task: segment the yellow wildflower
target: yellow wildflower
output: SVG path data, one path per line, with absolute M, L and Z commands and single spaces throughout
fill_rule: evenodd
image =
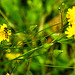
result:
M 69 24 L 70 24 L 74 25 L 75 23 L 75 7 L 74 5 L 72 9 L 69 8 L 67 13 L 66 18 L 68 18 L 68 20 Z
M 2 27 L 1 25 L 1 30 L 4 30 L 4 28 L 7 28 L 7 25 L 5 24 L 4 23 Z
M 1 24 L 0 29 L 0 42 L 4 40 L 7 40 L 9 43 L 9 35 L 11 35 L 11 31 L 9 30 L 8 29 L 6 24 L 3 24 L 3 27 Z
M 10 75 L 8 72 L 6 75 Z
M 75 26 L 73 24 L 72 28 L 70 25 L 67 29 L 67 31 L 65 31 L 65 35 L 66 33 L 68 38 L 74 35 L 75 37 Z
M 14 59 L 20 56 L 22 54 L 18 53 L 14 54 L 16 53 L 8 53 L 5 55 L 7 59 L 8 58 L 10 60 Z M 23 58 L 24 57 L 20 57 L 19 59 Z

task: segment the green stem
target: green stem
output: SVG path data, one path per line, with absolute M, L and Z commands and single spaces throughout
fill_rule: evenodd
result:
M 61 10 L 61 29 L 63 26 L 63 12 Z M 62 34 L 63 30 L 63 28 L 61 31 Z
M 4 13 L 0 10 L 0 13 L 5 19 L 12 28 L 16 31 L 15 27 L 14 26 L 9 20 Z
M 75 73 L 75 46 L 73 46 L 74 56 L 74 75 Z M 73 42 L 74 40 L 74 35 L 73 37 Z
M 44 72 L 45 69 L 43 65 L 41 64 L 42 75 L 45 75 L 45 70 Z
M 43 46 L 43 45 L 36 48 L 32 49 L 29 51 L 28 51 L 20 56 L 15 58 L 16 59 L 9 60 L 5 62 L 0 62 L 0 64 L 10 63 L 11 62 L 20 58 L 21 57 L 22 57 L 30 53 L 34 52 L 39 49 L 43 47 Z
M 30 41 L 23 44 L 26 44 L 31 43 L 35 41 L 37 41 L 43 38 L 45 38 L 61 30 L 66 27 L 68 26 L 65 26 L 60 29 L 54 32 L 52 32 L 52 33 L 48 35 L 37 39 L 33 41 Z

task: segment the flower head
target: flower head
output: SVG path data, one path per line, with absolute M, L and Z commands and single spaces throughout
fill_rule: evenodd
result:
M 65 35 L 66 33 L 68 38 L 74 35 L 75 37 L 75 26 L 71 26 L 73 27 L 69 26 L 67 29 L 67 31 L 65 31 Z
M 69 8 L 67 13 L 66 17 L 68 20 L 70 26 L 70 24 L 74 25 L 75 23 L 75 7 L 74 5 L 72 9 Z
M 9 30 L 8 29 L 6 24 L 4 24 L 0 26 L 0 42 L 4 40 L 7 40 L 9 43 L 9 35 L 11 35 L 11 31 Z
M 20 56 L 22 54 L 18 53 L 14 54 L 16 53 L 8 53 L 5 55 L 7 59 L 8 58 L 10 60 L 14 59 Z M 24 57 L 20 57 L 19 59 L 23 58 Z
M 6 75 L 10 75 L 8 72 Z

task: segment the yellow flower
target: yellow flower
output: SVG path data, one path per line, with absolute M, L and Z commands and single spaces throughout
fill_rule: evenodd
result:
M 67 31 L 65 31 L 65 35 L 66 33 L 68 38 L 74 35 L 75 37 L 75 26 L 73 24 L 72 28 L 70 25 L 67 29 Z
M 10 60 L 14 59 L 20 56 L 22 54 L 18 53 L 14 54 L 16 53 L 8 53 L 5 55 L 7 59 L 8 58 Z M 23 58 L 24 57 L 20 57 L 19 59 Z
M 6 75 L 10 75 L 8 72 Z
M 74 25 L 75 23 L 75 7 L 74 5 L 72 9 L 69 8 L 67 13 L 66 18 L 68 18 L 68 20 L 69 24 L 70 24 Z
M 5 24 L 3 24 L 3 27 L 1 24 L 0 29 L 0 42 L 4 40 L 7 40 L 9 43 L 9 35 L 11 35 L 11 30 L 8 30 L 7 25 Z
M 7 28 L 7 25 L 5 24 L 4 23 L 2 27 L 1 25 L 1 30 L 4 30 L 4 28 Z

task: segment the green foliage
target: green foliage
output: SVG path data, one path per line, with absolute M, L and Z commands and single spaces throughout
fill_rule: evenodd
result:
M 10 42 L 8 42 L 5 40 L 3 40 L 0 44 L 0 75 L 4 75 L 7 73 L 13 74 L 16 75 L 75 75 L 75 51 L 74 53 L 75 45 L 75 41 L 72 36 L 70 39 L 69 37 L 68 39 L 64 33 L 66 29 L 67 25 L 66 17 L 63 18 L 64 25 L 61 29 L 58 25 L 62 23 L 58 23 L 59 21 L 60 20 L 56 20 L 58 21 L 57 24 L 54 24 L 54 20 L 52 25 L 50 25 L 51 20 L 56 17 L 60 13 L 58 9 L 60 7 L 64 12 L 64 16 L 66 13 L 67 9 L 73 5 L 75 1 L 71 0 L 67 1 L 61 0 L 53 0 L 55 1 L 49 0 L 0 0 L 0 24 L 6 23 L 8 25 L 8 29 L 10 29 L 12 33 L 12 34 L 10 37 Z M 14 54 L 20 53 L 21 55 L 13 59 L 9 60 L 6 58 L 6 54 L 8 54 L 9 53 L 16 53 Z M 62 4 L 64 1 L 64 10 L 63 8 L 62 9 Z M 57 29 L 53 31 L 52 30 L 53 28 Z M 9 58 L 12 57 L 14 56 L 9 56 Z M 57 28 L 59 27 L 60 29 Z M 64 32 L 61 32 L 62 31 Z
M 16 22 L 14 23 L 18 22 L 22 22 L 22 20 L 21 16 L 19 12 L 20 11 L 18 5 L 14 2 L 16 1 L 10 0 L 11 1 L 7 0 L 1 0 L 1 5 L 4 10 L 8 15 L 8 17 L 9 15 L 11 19 L 12 17 L 12 21 Z M 14 15 L 14 16 L 13 17 L 13 15 Z
M 54 50 L 53 53 L 54 56 L 56 57 L 64 51 L 60 50 Z

